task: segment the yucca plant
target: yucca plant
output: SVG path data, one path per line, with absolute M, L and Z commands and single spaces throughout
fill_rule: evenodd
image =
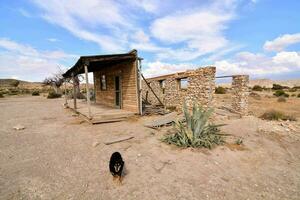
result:
M 220 133 L 219 127 L 223 125 L 216 125 L 209 122 L 209 118 L 214 110 L 208 108 L 207 110 L 203 109 L 200 105 L 194 104 L 193 107 L 192 112 L 190 113 L 185 103 L 183 108 L 184 116 L 184 121 L 175 121 L 173 125 L 176 130 L 174 134 L 164 136 L 161 140 L 169 144 L 174 144 L 181 147 L 200 147 L 211 148 L 215 145 L 222 144 L 224 142 L 223 138 Z

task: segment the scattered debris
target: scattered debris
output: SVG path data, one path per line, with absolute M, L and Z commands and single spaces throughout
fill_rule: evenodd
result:
M 132 136 L 128 137 L 127 137 L 116 140 L 111 141 L 107 142 L 104 142 L 104 144 L 108 145 L 120 142 L 126 141 L 135 138 Z
M 24 130 L 25 128 L 25 126 L 21 125 L 17 125 L 13 127 L 13 129 L 18 130 Z
M 144 125 L 144 126 L 152 128 L 157 128 L 164 125 L 167 125 L 175 121 L 178 117 L 177 113 L 175 112 L 171 112 L 173 113 L 170 113 L 166 115 L 159 117 L 149 122 L 146 122 Z
M 143 115 L 148 115 L 155 114 L 164 115 L 170 113 L 170 112 L 165 109 L 163 109 L 165 108 L 161 106 L 149 105 L 145 105 L 143 109 L 144 109 L 143 111 Z

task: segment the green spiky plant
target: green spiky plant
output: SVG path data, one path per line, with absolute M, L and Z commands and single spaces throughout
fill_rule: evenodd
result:
M 183 108 L 184 116 L 185 120 L 181 121 L 175 121 L 173 125 L 176 130 L 174 134 L 163 136 L 162 141 L 167 143 L 176 145 L 182 147 L 200 147 L 211 148 L 216 145 L 222 144 L 224 142 L 223 138 L 220 133 L 219 127 L 223 125 L 216 125 L 208 121 L 213 111 L 212 109 L 204 110 L 200 105 L 194 104 L 193 107 L 192 112 L 190 113 L 185 103 Z

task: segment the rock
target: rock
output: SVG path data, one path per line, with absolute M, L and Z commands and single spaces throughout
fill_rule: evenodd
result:
M 17 125 L 12 128 L 16 130 L 21 130 L 25 129 L 25 126 L 21 125 Z
M 136 155 L 139 157 L 142 155 L 140 154 Z
M 96 141 L 96 142 L 93 143 L 92 146 L 95 147 L 99 145 L 100 143 Z

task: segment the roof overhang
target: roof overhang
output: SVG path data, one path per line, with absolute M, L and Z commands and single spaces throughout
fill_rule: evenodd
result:
M 138 58 L 136 50 L 133 50 L 128 53 L 122 54 L 99 55 L 87 56 L 81 56 L 75 64 L 75 65 L 65 72 L 63 75 L 64 78 L 69 78 L 76 75 L 84 73 L 84 65 L 88 65 L 88 72 L 92 72 L 97 71 L 104 67 L 109 67 L 122 62 L 127 61 L 134 61 Z

